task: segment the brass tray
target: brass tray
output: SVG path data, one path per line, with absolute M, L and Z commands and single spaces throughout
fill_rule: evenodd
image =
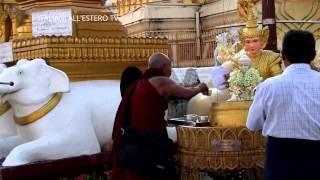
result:
M 205 127 L 210 126 L 210 121 L 204 121 L 200 122 L 196 121 L 190 121 L 185 119 L 184 117 L 179 117 L 181 118 L 171 118 L 168 120 L 168 124 L 178 126 L 182 126 L 199 127 Z

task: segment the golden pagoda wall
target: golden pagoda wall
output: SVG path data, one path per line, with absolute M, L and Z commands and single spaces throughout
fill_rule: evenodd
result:
M 102 1 L 98 0 L 71 0 L 67 1 L 59 0 L 16 0 L 19 2 L 17 4 L 14 0 L 10 0 L 13 2 L 7 3 L 0 3 L 0 30 L 1 32 L 5 31 L 6 21 L 9 21 L 9 25 L 12 30 L 12 39 L 17 39 L 32 38 L 32 15 L 31 15 L 33 11 L 59 9 L 64 8 L 64 9 L 68 8 L 71 9 L 72 15 L 72 24 L 73 30 L 72 35 L 78 37 L 126 37 L 127 35 L 126 29 L 120 23 L 115 15 L 108 11 L 106 9 L 102 4 Z M 101 21 L 81 20 L 81 16 L 88 16 L 86 15 L 103 17 L 107 20 Z M 0 34 L 0 43 L 5 42 L 5 38 Z
M 199 66 L 211 66 L 214 64 L 213 55 L 214 47 L 216 46 L 215 39 L 216 34 L 223 31 L 225 29 L 216 29 L 215 27 L 223 25 L 227 23 L 237 23 L 236 0 L 217 0 L 202 6 L 196 3 L 191 4 L 183 3 L 167 3 L 167 7 L 164 3 L 147 4 L 133 12 L 128 13 L 120 17 L 120 19 L 128 30 L 129 36 L 140 37 L 167 37 L 170 46 L 169 55 L 174 61 L 174 67 Z M 201 22 L 199 28 L 200 32 L 200 54 L 197 54 L 197 41 L 195 19 L 195 13 L 197 10 L 201 12 L 200 17 Z M 149 12 L 149 14 L 155 13 L 162 17 L 155 18 L 149 17 L 147 13 L 143 14 L 143 12 Z M 167 10 L 177 7 L 174 11 Z M 183 18 L 181 14 L 189 14 L 189 16 L 185 15 Z M 137 19 L 132 20 L 132 16 Z M 141 18 L 136 18 L 137 16 L 141 16 Z M 158 10 L 162 8 L 162 12 Z M 126 18 L 126 20 L 121 19 L 122 18 Z
M 145 16 L 139 19 L 132 20 L 130 23 L 126 22 L 124 24 L 128 31 L 129 36 L 139 36 L 164 37 L 168 38 L 170 46 L 169 54 L 174 61 L 176 67 L 191 66 L 210 66 L 214 65 L 213 56 L 214 49 L 216 45 L 215 36 L 220 33 L 228 31 L 233 27 L 239 27 L 245 25 L 240 20 L 237 13 L 237 6 L 238 0 L 214 0 L 210 1 L 206 1 L 202 4 L 188 3 L 180 3 L 182 8 L 176 10 L 175 14 L 184 14 L 183 8 L 193 5 L 198 7 L 200 14 L 200 28 L 201 44 L 200 49 L 201 53 L 200 60 L 195 51 L 196 43 L 196 29 L 194 17 L 184 21 L 180 18 L 176 18 L 174 14 L 169 17 L 161 18 L 156 18 Z M 280 48 L 281 43 L 284 33 L 290 29 L 301 28 L 313 32 L 317 40 L 317 44 L 318 54 L 320 54 L 320 34 L 319 32 L 320 26 L 319 22 L 320 0 L 275 0 L 276 10 L 277 27 L 278 43 Z M 146 4 L 142 7 L 137 9 L 133 12 L 129 12 L 121 17 L 128 16 L 130 20 L 130 14 L 135 17 L 142 11 L 149 12 L 149 14 L 156 13 L 151 8 L 157 4 Z M 165 7 L 177 6 L 179 3 L 173 4 L 168 1 L 165 5 L 164 1 L 161 5 L 164 13 L 168 14 Z M 259 19 L 261 20 L 261 5 L 262 0 L 254 0 L 258 11 Z M 169 18 L 172 23 L 166 23 Z M 318 55 L 319 63 L 320 65 L 320 55 Z
M 142 6 L 143 4 L 155 2 L 161 2 L 161 0 L 117 0 L 118 12 L 119 15 L 122 15 L 135 10 L 136 9 Z
M 276 11 L 277 29 L 278 46 L 281 50 L 281 42 L 284 35 L 287 32 L 291 29 L 302 29 L 310 31 L 314 34 L 317 41 L 317 47 L 320 52 L 320 36 L 319 32 L 320 28 L 320 0 L 275 0 Z M 261 16 L 261 0 L 256 4 L 256 6 Z
M 320 0 L 275 0 L 276 11 L 277 31 L 277 38 L 278 48 L 281 49 L 282 41 L 284 34 L 291 29 L 302 29 L 307 30 L 313 33 L 316 40 L 317 55 L 315 59 L 314 64 L 318 67 L 320 67 L 320 8 Z M 256 5 L 258 12 L 261 18 L 261 0 Z
M 170 2 L 173 3 L 190 4 L 201 4 L 206 2 L 208 0 L 117 0 L 118 13 L 120 16 L 133 11 L 139 8 L 144 4 L 159 2 L 162 3 L 166 3 Z
M 9 41 L 11 39 L 15 38 L 17 34 L 16 28 L 17 30 L 17 25 L 19 22 L 19 12 L 15 6 L 17 4 L 13 1 L 7 1 L 10 3 L 0 3 L 0 43 Z
M 317 50 L 320 51 L 320 36 L 319 32 L 320 28 L 320 0 L 296 0 L 280 1 L 276 1 L 277 9 L 276 13 L 277 19 L 277 33 L 279 48 L 281 45 L 281 40 L 286 32 L 291 29 L 303 29 L 312 32 L 315 36 L 317 43 Z

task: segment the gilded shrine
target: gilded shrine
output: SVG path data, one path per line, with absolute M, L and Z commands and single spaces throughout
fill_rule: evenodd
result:
M 28 1 L 18 0 L 17 1 L 11 0 L 10 1 L 4 0 L 0 5 L 0 14 L 1 28 L 4 30 L 0 36 L 0 42 L 5 42 L 12 41 L 13 51 L 13 60 L 14 62 L 22 58 L 26 59 L 43 58 L 51 65 L 66 72 L 72 80 L 99 79 L 118 79 L 123 69 L 127 66 L 134 65 L 144 69 L 147 63 L 147 58 L 154 52 L 159 52 L 168 53 L 168 49 L 167 40 L 163 38 L 134 38 L 128 37 L 125 29 L 114 15 L 105 8 L 101 0 L 73 0 L 69 1 L 53 0 L 32 0 Z M 46 36 L 32 37 L 32 12 L 59 9 L 70 9 L 72 13 L 72 36 Z M 81 18 L 86 16 L 89 17 L 104 17 L 105 21 L 97 20 L 89 21 Z

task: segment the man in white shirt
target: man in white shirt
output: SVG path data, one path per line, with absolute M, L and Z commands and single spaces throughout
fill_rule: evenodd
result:
M 265 180 L 311 180 L 320 179 L 320 118 L 319 114 L 320 110 L 320 73 L 311 69 L 310 63 L 314 58 L 316 53 L 315 48 L 315 39 L 311 33 L 303 30 L 291 30 L 285 36 L 283 40 L 282 58 L 286 68 L 282 74 L 268 79 L 261 83 L 257 88 L 253 103 L 249 111 L 247 122 L 247 127 L 251 130 L 258 130 L 262 129 L 262 134 L 268 137 L 266 149 L 265 174 Z

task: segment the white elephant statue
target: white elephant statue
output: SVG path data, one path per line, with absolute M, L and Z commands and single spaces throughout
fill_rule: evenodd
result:
M 36 59 L 31 61 L 21 60 L 15 66 L 4 69 L 0 75 L 0 82 L 13 82 L 13 86 L 4 85 L 0 84 L 0 93 L 2 102 L 8 101 L 12 108 L 15 122 L 17 123 L 18 134 L 14 139 L 0 140 L 0 149 L 7 148 L 8 144 L 13 144 L 13 142 L 20 144 L 13 149 L 6 158 L 2 165 L 5 166 L 14 166 L 42 160 L 50 160 L 97 153 L 101 151 L 101 147 L 108 142 L 112 142 L 111 137 L 114 119 L 119 103 L 121 99 L 119 87 L 119 81 L 93 81 L 75 82 L 70 85 L 69 80 L 65 73 L 46 64 L 44 60 L 40 59 Z
M 12 109 L 9 103 L 7 102 L 3 102 L 5 103 L 0 103 L 0 159 L 2 159 L 6 157 L 13 148 L 20 144 L 18 135 L 17 134 L 17 128 L 13 120 L 13 114 Z M 5 69 L 8 67 L 4 64 L 0 64 L 0 73 Z
M 12 136 L 17 134 L 17 129 L 13 119 L 13 114 L 12 110 L 10 106 L 11 105 L 6 102 L 1 104 L 0 105 L 0 139 L 5 137 Z M 1 152 L 1 148 L 0 150 Z M 1 159 L 1 155 L 0 157 Z
M 5 103 L 0 103 L 0 144 L 6 144 L 6 146 L 0 148 L 0 159 L 1 159 L 5 158 L 14 147 L 19 144 L 17 133 L 17 128 L 14 122 L 13 117 L 13 112 L 11 107 L 9 103 L 7 102 L 3 102 Z M 7 68 L 5 64 L 0 64 L 0 73 L 5 69 Z
M 0 138 L 16 135 L 17 134 L 17 130 L 15 124 L 13 120 L 13 117 L 12 110 L 8 102 L 3 102 L 5 103 L 0 103 Z M 0 64 L 0 73 L 5 69 L 7 68 L 5 64 Z M 1 151 L 1 148 L 0 150 Z M 0 153 L 1 155 L 1 152 Z M 0 157 L 1 159 L 1 156 Z

